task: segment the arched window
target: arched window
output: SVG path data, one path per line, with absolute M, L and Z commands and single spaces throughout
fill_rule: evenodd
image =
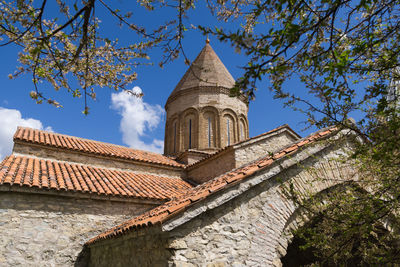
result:
M 216 112 L 212 109 L 208 109 L 202 113 L 202 120 L 201 124 L 202 130 L 201 134 L 202 136 L 201 138 L 202 142 L 201 147 L 204 148 L 212 148 L 216 147 Z
M 227 146 L 229 146 L 231 142 L 230 139 L 231 141 L 231 126 L 232 128 L 229 118 L 226 119 L 227 127 Z
M 177 145 L 177 122 L 174 122 L 173 127 L 173 152 L 176 153 Z
M 207 124 L 208 128 L 207 126 L 207 134 L 208 144 L 208 148 L 212 147 L 211 146 L 211 134 L 212 130 L 211 119 L 212 118 L 208 117 Z
M 184 150 L 189 149 L 196 148 L 197 143 L 196 140 L 197 119 L 194 113 L 189 113 L 184 117 L 183 124 L 183 148 Z M 179 146 L 178 149 L 179 151 Z
M 228 146 L 232 144 L 236 141 L 235 134 L 235 128 L 237 129 L 235 126 L 233 117 L 229 115 L 225 115 L 224 117 L 224 121 L 225 127 L 224 125 L 225 131 L 224 142 L 226 146 Z
M 189 119 L 189 130 L 188 135 L 189 141 L 188 139 L 189 145 L 189 147 L 187 148 L 191 149 L 192 147 L 192 119 Z
M 244 138 L 244 132 L 243 125 L 244 124 L 240 123 L 240 140 L 243 140 Z

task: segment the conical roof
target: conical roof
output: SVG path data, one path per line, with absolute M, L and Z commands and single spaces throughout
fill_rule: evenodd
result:
M 178 84 L 175 88 L 171 95 L 183 90 L 195 87 L 208 86 L 216 86 L 228 88 L 234 87 L 235 81 L 232 76 L 222 62 L 210 45 L 208 39 L 206 44 L 197 57 L 193 62 L 190 67 L 186 72 Z

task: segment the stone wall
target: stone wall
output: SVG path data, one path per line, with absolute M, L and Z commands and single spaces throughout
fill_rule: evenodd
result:
M 242 166 L 262 157 L 266 156 L 270 153 L 275 152 L 285 147 L 298 139 L 284 129 L 270 135 L 264 136 L 260 138 L 251 139 L 227 149 L 211 157 L 204 161 L 187 168 L 187 178 L 198 183 L 202 183 L 208 180 L 231 170 Z
M 138 173 L 144 173 L 170 177 L 181 177 L 183 170 L 180 168 L 176 168 L 162 165 L 144 163 L 131 160 L 127 160 L 115 158 L 109 158 L 98 155 L 91 155 L 74 151 L 69 151 L 65 149 L 60 149 L 43 146 L 15 141 L 14 144 L 13 153 L 19 154 L 30 155 L 43 158 L 60 160 L 74 163 L 91 165 L 101 167 L 114 168 L 124 170 L 132 170 Z
M 350 166 L 333 160 L 344 151 L 326 150 L 317 154 L 311 153 L 316 157 L 308 157 L 306 161 L 302 162 L 302 166 L 294 165 L 282 171 L 281 166 L 288 166 L 297 160 L 296 158 L 286 160 L 226 190 L 220 194 L 216 194 L 193 206 L 181 214 L 166 222 L 161 227 L 165 234 L 160 234 L 160 226 L 147 228 L 147 231 L 154 231 L 158 233 L 157 238 L 150 234 L 147 239 L 141 236 L 139 232 L 134 231 L 121 237 L 100 242 L 90 248 L 92 257 L 91 262 L 94 266 L 103 260 L 100 256 L 106 253 L 108 259 L 114 259 L 113 265 L 122 266 L 127 263 L 135 264 L 139 258 L 145 257 L 147 261 L 141 262 L 140 266 L 153 266 L 154 261 L 163 266 L 280 266 L 280 259 L 285 253 L 290 237 L 283 234 L 288 224 L 294 224 L 290 220 L 296 211 L 296 207 L 284 194 L 284 185 L 292 181 L 298 191 L 307 194 L 315 194 L 344 181 L 353 178 Z M 140 249 L 154 247 L 150 260 L 146 249 Z M 126 250 L 130 251 L 129 255 Z
M 153 205 L 123 202 L 73 198 L 34 194 L 11 192 L 0 192 L 0 266 L 74 266 L 85 242 L 100 233 L 153 207 Z
M 292 181 L 299 191 L 309 194 L 314 194 L 352 177 L 346 175 L 347 166 L 342 166 L 335 161 L 331 162 L 325 161 L 319 162 L 311 157 L 302 167 L 294 166 L 254 187 L 230 201 L 221 205 L 217 203 L 229 197 L 229 190 L 222 196 L 215 196 L 202 203 L 202 207 L 217 207 L 206 212 L 182 225 L 180 225 L 172 230 L 169 237 L 173 244 L 179 244 L 179 247 L 169 247 L 175 251 L 169 262 L 178 266 L 280 266 L 280 259 L 284 254 L 291 237 L 282 235 L 296 207 L 285 195 L 280 181 Z M 239 187 L 246 188 L 245 182 L 230 190 L 234 192 Z M 335 153 L 321 155 L 325 158 L 335 156 Z M 200 209 L 200 207 L 193 207 L 192 210 Z M 165 225 L 167 230 L 170 226 Z M 174 222 L 170 222 L 173 227 Z
M 89 266 L 102 267 L 107 267 L 111 266 L 115 267 L 136 266 L 162 267 L 166 266 L 169 259 L 172 255 L 168 247 L 168 240 L 162 232 L 156 227 L 130 234 L 128 238 L 120 238 L 115 242 L 114 240 L 102 242 L 100 245 L 95 245 L 90 248 L 90 262 Z
M 199 184 L 209 180 L 235 168 L 235 153 L 233 149 L 229 149 L 224 151 L 221 153 L 205 161 L 195 165 L 187 170 L 187 179 L 191 180 Z
M 189 151 L 182 152 L 175 160 L 178 162 L 183 163 L 187 165 L 191 165 L 203 159 L 211 154 L 217 152 L 215 151 L 210 151 L 209 154 L 192 150 L 187 150 Z
M 255 160 L 266 156 L 270 153 L 276 152 L 287 146 L 292 143 L 297 139 L 293 137 L 294 136 L 286 131 L 280 131 L 273 134 L 264 139 L 256 140 L 253 142 L 249 142 L 235 149 L 235 167 L 239 167 L 244 165 Z
M 167 113 L 167 119 L 171 118 L 187 109 L 191 107 L 197 108 L 209 106 L 213 107 L 220 110 L 226 109 L 226 108 L 234 110 L 238 114 L 244 114 L 247 118 L 248 107 L 246 103 L 238 98 L 229 96 L 229 89 L 224 88 L 220 87 L 208 86 L 207 87 L 193 88 L 180 91 L 178 95 L 167 102 L 165 106 Z

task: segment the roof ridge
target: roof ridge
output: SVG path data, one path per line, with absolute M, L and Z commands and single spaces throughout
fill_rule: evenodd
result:
M 256 173 L 266 168 L 276 161 L 281 159 L 287 155 L 295 153 L 300 148 L 326 138 L 339 130 L 334 126 L 327 129 L 323 129 L 293 143 L 288 147 L 282 149 L 276 152 L 271 155 L 267 155 L 263 158 L 258 159 L 250 163 L 230 171 L 214 178 L 206 182 L 188 190 L 183 194 L 174 198 L 159 206 L 138 216 L 110 229 L 95 237 L 87 241 L 85 245 L 90 245 L 102 239 L 106 239 L 120 235 L 126 232 L 140 227 L 144 227 L 164 222 L 178 213 L 183 211 L 190 206 L 223 189 L 230 185 L 235 184 Z
M 61 148 L 74 151 L 79 151 L 85 153 L 102 155 L 108 157 L 120 158 L 142 162 L 148 162 L 163 165 L 182 168 L 184 165 L 178 162 L 172 158 L 155 152 L 147 151 L 115 144 L 69 135 L 63 134 L 27 127 L 23 127 L 19 126 L 14 134 L 13 140 L 16 141 L 16 140 L 24 142 L 46 146 Z M 40 138 L 34 138 L 37 136 L 30 133 L 36 133 L 44 136 L 45 140 L 40 140 Z M 29 134 L 29 136 L 25 135 Z
M 76 139 L 98 143 L 103 144 L 125 148 L 131 150 L 141 151 L 143 152 L 155 154 L 159 155 L 163 155 L 158 153 L 144 150 L 133 148 L 132 148 L 125 146 L 97 140 L 81 137 L 65 134 L 63 134 L 55 132 L 43 130 L 38 129 L 29 127 L 22 126 L 18 126 L 17 130 L 14 135 L 14 138 L 12 139 L 15 139 L 15 136 L 18 130 L 18 128 L 24 129 L 28 129 L 40 132 L 46 133 L 57 136 L 68 137 Z

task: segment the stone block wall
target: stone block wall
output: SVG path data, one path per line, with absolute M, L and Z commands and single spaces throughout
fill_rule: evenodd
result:
M 107 254 L 107 258 L 114 258 L 114 266 L 135 265 L 142 256 L 147 260 L 140 262 L 140 266 L 153 266 L 155 262 L 162 266 L 281 266 L 280 259 L 284 254 L 291 237 L 284 234 L 289 224 L 293 226 L 293 216 L 298 208 L 286 197 L 281 181 L 292 181 L 300 192 L 315 194 L 351 178 L 346 171 L 348 166 L 343 166 L 337 162 L 328 160 L 336 157 L 340 154 L 335 151 L 325 151 L 305 160 L 301 167 L 296 165 L 279 172 L 280 166 L 276 165 L 272 168 L 226 190 L 221 194 L 216 194 L 193 206 L 178 216 L 160 226 L 147 228 L 147 231 L 159 231 L 157 237 L 148 233 L 147 239 L 134 231 L 122 237 L 101 242 L 91 248 L 91 263 L 95 265 L 105 259 L 100 255 Z M 148 253 L 144 248 L 154 247 L 153 253 Z M 201 209 L 206 211 L 196 216 Z M 163 234 L 158 230 L 162 227 Z M 262 181 L 255 186 L 256 181 Z
M 297 190 L 305 194 L 315 194 L 353 177 L 348 171 L 348 166 L 343 166 L 334 161 L 325 161 L 325 159 L 335 158 L 338 154 L 334 151 L 327 151 L 313 158 L 309 158 L 301 167 L 295 165 L 268 179 L 235 198 L 221 205 L 219 202 L 223 201 L 236 191 L 246 187 L 246 182 L 228 190 L 222 197 L 215 196 L 202 203 L 202 207 L 218 207 L 209 210 L 170 231 L 171 244 L 181 244 L 177 247 L 169 246 L 175 252 L 168 261 L 176 266 L 281 266 L 280 258 L 285 255 L 287 247 L 292 237 L 285 232 L 289 223 L 293 226 L 293 215 L 297 208 L 286 196 L 281 181 L 293 182 Z M 269 173 L 261 173 L 254 177 L 254 181 Z M 193 212 L 202 208 L 200 207 L 192 207 Z M 190 217 L 190 209 L 186 215 Z M 248 185 L 254 183 L 249 180 Z
M 235 154 L 234 150 L 230 149 L 225 151 L 221 153 L 217 156 L 212 158 L 212 160 L 207 160 L 187 169 L 187 178 L 199 184 L 209 180 L 226 172 L 235 168 Z
M 251 162 L 262 157 L 266 156 L 270 153 L 276 152 L 287 146 L 297 140 L 293 136 L 286 131 L 281 131 L 273 135 L 269 136 L 267 138 L 258 140 L 254 142 L 249 143 L 245 143 L 244 145 L 239 147 L 235 149 L 235 167 L 239 167 Z
M 77 263 L 78 255 L 82 252 L 83 244 L 91 238 L 104 231 L 145 211 L 154 207 L 153 205 L 113 201 L 74 198 L 14 192 L 0 192 L 0 266 L 73 266 Z
M 187 169 L 187 178 L 198 183 L 202 183 L 208 180 L 231 170 L 242 166 L 260 158 L 268 155 L 268 153 L 273 153 L 285 147 L 293 142 L 297 139 L 290 134 L 285 130 L 283 130 L 272 135 L 247 141 L 234 146 L 206 160 Z
M 129 238 L 120 238 L 117 240 L 112 240 L 103 242 L 90 248 L 90 262 L 89 266 L 102 267 L 111 267 L 109 266 L 117 267 L 134 266 L 147 267 L 145 266 L 154 267 L 161 267 L 168 266 L 169 259 L 172 255 L 168 247 L 168 238 L 156 228 L 157 229 L 150 229 L 142 231 L 139 234 L 135 233 L 129 235 Z

